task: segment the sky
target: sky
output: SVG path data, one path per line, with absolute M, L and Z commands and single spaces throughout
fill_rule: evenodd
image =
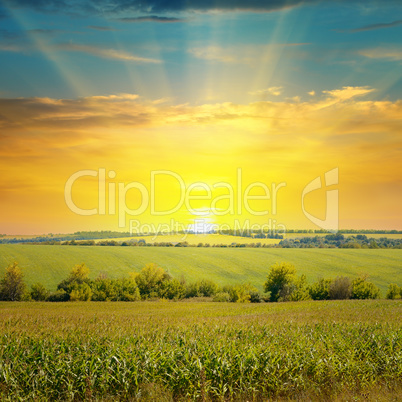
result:
M 152 231 L 174 225 L 203 231 L 215 225 L 220 228 L 256 226 L 274 229 L 402 229 L 402 5 L 400 1 L 354 0 L 323 1 L 275 0 L 187 0 L 113 0 L 0 0 L 0 234 L 29 234 L 66 233 L 84 230 Z

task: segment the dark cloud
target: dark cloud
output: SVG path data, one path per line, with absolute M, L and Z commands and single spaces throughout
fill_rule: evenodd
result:
M 185 0 L 115 0 L 111 2 L 110 0 L 85 0 L 81 1 L 71 0 L 0 0 L 7 6 L 13 8 L 24 7 L 34 9 L 40 12 L 62 12 L 70 14 L 91 15 L 112 15 L 116 16 L 129 13 L 134 13 L 148 14 L 152 16 L 166 13 L 188 11 L 199 11 L 206 12 L 211 10 L 267 12 L 300 6 L 300 5 L 320 3 L 322 2 L 333 3 L 333 0 Z M 383 7 L 387 5 L 400 5 L 400 0 L 373 0 L 369 2 L 370 6 Z M 339 3 L 350 4 L 348 3 L 367 5 L 367 0 L 335 0 Z
M 379 29 L 389 28 L 401 25 L 402 24 L 402 20 L 398 20 L 390 23 L 383 23 L 373 24 L 365 26 L 355 29 L 350 30 L 349 32 L 353 33 L 358 32 L 374 30 Z
M 186 1 L 182 0 L 146 0 L 142 1 L 134 0 L 118 0 L 110 11 L 117 13 L 121 13 L 129 11 L 147 13 L 151 14 L 158 13 L 173 12 L 190 11 L 194 10 L 199 11 L 219 10 L 258 11 L 270 11 L 297 6 L 306 2 L 314 2 L 319 0 L 231 0 L 190 0 Z
M 298 6 L 302 4 L 318 2 L 320 0 L 190 0 L 186 1 L 182 0 L 118 0 L 111 2 L 108 0 L 84 0 L 80 2 L 72 0 L 3 0 L 4 4 L 12 8 L 30 8 L 40 12 L 48 13 L 51 12 L 64 12 L 70 14 L 82 14 L 86 15 L 95 14 L 108 14 L 117 15 L 129 12 L 138 13 L 146 13 L 151 15 L 151 20 L 159 20 L 160 16 L 153 19 L 154 14 L 197 10 L 198 11 L 220 10 L 233 11 L 271 11 Z
M 152 15 L 150 16 L 145 16 L 130 18 L 129 17 L 121 18 L 117 19 L 122 22 L 136 23 L 137 22 L 150 22 L 171 23 L 182 22 L 186 21 L 185 19 L 169 17 L 157 16 Z
M 91 25 L 87 27 L 90 29 L 101 31 L 116 31 L 116 29 L 112 27 L 102 26 L 97 26 Z

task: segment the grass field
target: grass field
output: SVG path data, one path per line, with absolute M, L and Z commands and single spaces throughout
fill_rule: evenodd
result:
M 220 284 L 250 282 L 262 291 L 269 267 L 276 262 L 286 261 L 294 264 L 299 274 L 306 273 L 308 281 L 313 282 L 319 277 L 334 277 L 338 275 L 356 276 L 362 273 L 368 274 L 373 282 L 380 287 L 384 295 L 389 283 L 402 284 L 402 250 L 398 249 L 304 249 L 204 248 L 124 247 L 54 246 L 16 244 L 18 245 L 0 245 L 0 268 L 3 269 L 13 261 L 17 261 L 24 271 L 27 284 L 42 282 L 49 290 L 53 290 L 60 281 L 65 278 L 75 264 L 86 263 L 91 272 L 90 277 L 95 278 L 102 272 L 113 278 L 127 276 L 129 272 L 138 271 L 147 263 L 154 262 L 166 269 L 174 276 L 179 278 L 183 276 L 189 281 L 205 278 L 213 280 Z
M 65 401 L 86 400 L 118 400 L 171 401 L 176 400 L 265 401 L 269 398 L 326 401 L 397 401 L 402 391 L 402 332 L 401 327 L 402 301 L 358 301 L 277 303 L 260 305 L 242 304 L 170 302 L 102 303 L 0 303 L 0 400 L 61 400 Z

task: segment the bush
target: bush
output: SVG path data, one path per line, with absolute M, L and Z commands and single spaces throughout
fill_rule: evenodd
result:
M 31 284 L 31 288 L 30 295 L 32 300 L 39 301 L 44 301 L 48 298 L 49 294 L 49 293 L 45 287 L 40 283 L 36 283 L 32 285 Z
M 186 296 L 187 298 L 192 297 L 211 297 L 215 295 L 218 291 L 219 288 L 217 284 L 210 280 L 208 280 L 204 279 L 204 280 L 199 281 L 188 284 L 186 288 Z
M 96 301 L 135 301 L 140 300 L 140 295 L 138 287 L 135 281 L 131 279 L 121 278 L 123 279 L 110 279 L 101 277 L 92 282 L 91 288 L 93 292 L 91 300 Z
M 7 267 L 5 272 L 4 277 L 0 282 L 0 300 L 11 301 L 18 301 L 24 298 L 26 288 L 23 277 L 23 274 L 16 261 Z
M 330 279 L 326 279 L 320 278 L 316 283 L 312 284 L 309 288 L 309 293 L 312 299 L 315 300 L 327 300 L 330 298 L 329 291 L 332 280 Z
M 258 303 L 262 302 L 262 299 L 260 293 L 257 291 L 251 291 L 250 294 L 250 302 L 253 303 Z
M 230 297 L 229 293 L 225 292 L 220 292 L 215 295 L 212 301 L 215 302 L 228 302 L 230 301 Z
M 387 299 L 398 299 L 402 297 L 402 288 L 401 288 L 396 284 L 390 284 L 387 291 L 386 296 Z
M 160 289 L 159 293 L 159 297 L 170 299 L 178 300 L 183 299 L 186 295 L 186 289 L 185 282 L 177 279 L 171 279 L 171 280 L 163 282 Z
M 223 287 L 223 292 L 225 292 L 229 294 L 230 300 L 232 302 L 243 303 L 247 303 L 251 301 L 251 293 L 258 293 L 257 289 L 255 287 L 248 283 L 244 284 L 232 285 L 230 285 Z
M 207 297 L 211 297 L 215 295 L 218 291 L 218 285 L 212 281 L 210 280 L 204 279 L 200 281 L 199 286 L 199 292 L 201 296 Z
M 92 290 L 90 286 L 86 283 L 80 283 L 82 284 L 75 283 L 73 288 L 70 293 L 70 301 L 90 301 L 92 296 Z
M 287 296 L 283 293 L 287 291 L 286 286 L 293 284 L 295 280 L 295 268 L 293 264 L 283 262 L 279 264 L 277 263 L 270 267 L 270 271 L 267 277 L 267 281 L 265 282 L 264 287 L 265 292 L 270 292 L 270 301 L 274 302 L 278 301 L 280 297 L 285 297 Z
M 345 277 L 339 276 L 332 281 L 329 287 L 329 298 L 332 299 L 338 300 L 343 299 L 348 299 L 351 297 L 352 293 L 352 288 L 351 281 L 349 277 Z
M 362 276 L 357 278 L 352 281 L 352 285 L 351 298 L 354 299 L 374 299 L 379 298 L 380 294 L 380 289 L 376 285 L 372 283 L 367 281 L 367 276 Z
M 84 263 L 82 264 L 78 264 L 73 267 L 68 277 L 58 284 L 57 289 L 62 290 L 69 294 L 80 285 L 85 284 L 90 285 L 90 279 L 88 278 L 89 270 Z
M 70 300 L 70 295 L 66 292 L 62 290 L 58 290 L 55 292 L 50 293 L 47 299 L 47 301 L 54 302 L 65 302 Z
M 285 301 L 300 301 L 307 300 L 311 299 L 309 292 L 309 290 L 307 284 L 306 276 L 305 275 L 301 275 L 301 277 L 295 280 L 292 284 L 284 286 L 286 287 L 284 288 L 288 288 L 288 293 L 289 291 L 287 298 L 283 300 Z
M 132 274 L 132 276 L 135 280 L 139 289 L 140 294 L 143 299 L 151 298 L 160 296 L 162 286 L 163 282 L 170 280 L 170 275 L 162 268 L 153 263 L 149 263 L 143 268 L 139 274 Z

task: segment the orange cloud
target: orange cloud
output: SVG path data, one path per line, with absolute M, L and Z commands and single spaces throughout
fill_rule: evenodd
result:
M 148 189 L 151 170 L 170 170 L 181 176 L 186 184 L 201 181 L 211 185 L 222 180 L 237 186 L 236 177 L 237 168 L 243 168 L 243 187 L 253 182 L 275 183 L 286 182 L 287 186 L 282 192 L 275 218 L 289 227 L 310 227 L 300 208 L 301 191 L 309 181 L 335 167 L 339 168 L 341 202 L 341 227 L 353 226 L 353 222 L 364 222 L 365 227 L 400 227 L 402 214 L 395 202 L 396 195 L 401 195 L 402 148 L 401 129 L 402 101 L 363 100 L 363 96 L 375 92 L 371 87 L 346 87 L 324 92 L 323 97 L 315 96 L 306 102 L 282 101 L 262 101 L 244 105 L 231 103 L 207 104 L 198 106 L 169 104 L 169 100 L 150 101 L 131 94 L 122 94 L 71 99 L 28 98 L 14 99 L 0 99 L 0 173 L 0 211 L 7 233 L 19 230 L 31 231 L 34 226 L 37 232 L 116 228 L 115 216 L 89 217 L 75 216 L 66 206 L 64 199 L 64 184 L 76 170 L 104 168 L 116 172 L 115 183 L 142 182 Z M 174 181 L 165 179 L 159 186 L 158 201 L 164 208 L 176 201 L 179 188 Z M 76 188 L 77 201 L 91 208 L 96 201 L 97 182 L 89 180 Z M 236 216 L 216 217 L 218 223 L 231 222 Z M 182 209 L 175 215 L 188 220 L 193 218 Z M 148 211 L 141 217 L 148 222 L 157 221 Z M 197 203 L 199 210 L 213 210 L 212 205 Z M 263 219 L 244 213 L 237 218 Z M 132 193 L 134 203 L 139 195 Z M 321 209 L 322 200 L 315 203 Z M 370 197 L 370 191 L 377 196 Z

